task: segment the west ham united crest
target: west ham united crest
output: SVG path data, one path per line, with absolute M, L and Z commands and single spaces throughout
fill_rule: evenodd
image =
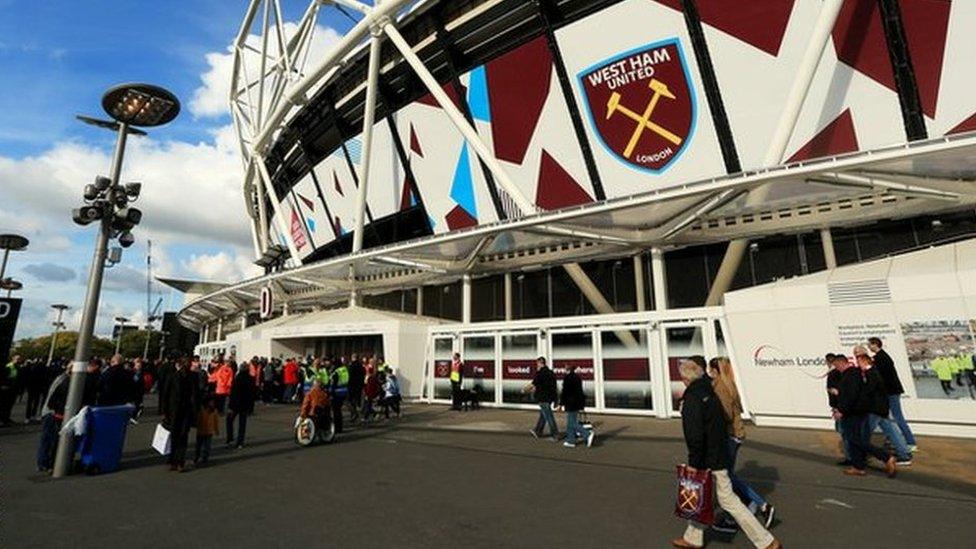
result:
M 678 159 L 693 137 L 696 117 L 696 103 L 687 65 L 681 45 L 676 37 L 623 53 L 589 67 L 578 75 L 584 92 L 592 123 L 604 146 L 621 160 L 629 165 L 656 173 L 662 173 Z

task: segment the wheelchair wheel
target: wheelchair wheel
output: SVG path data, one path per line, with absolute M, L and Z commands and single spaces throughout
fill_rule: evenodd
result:
M 328 443 L 332 443 L 335 439 L 336 436 L 334 424 L 330 421 L 326 429 L 320 429 L 319 436 L 323 442 Z
M 306 418 L 298 421 L 298 422 L 295 428 L 296 438 L 296 443 L 302 446 L 309 446 L 316 439 L 316 428 L 314 423 L 310 418 Z

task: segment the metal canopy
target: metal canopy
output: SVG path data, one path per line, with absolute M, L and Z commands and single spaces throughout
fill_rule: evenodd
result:
M 375 248 L 230 285 L 186 304 L 179 316 L 181 323 L 194 328 L 259 306 L 260 288 L 271 285 L 277 306 L 287 303 L 292 313 L 347 300 L 352 289 L 368 295 L 421 285 L 454 282 L 466 274 L 479 275 L 630 255 L 651 247 L 672 248 L 875 221 L 976 207 L 976 132 L 966 134 L 804 162 L 699 181 L 557 211 L 548 212 Z M 744 194 L 761 186 L 768 186 L 767 199 L 759 206 L 748 206 Z

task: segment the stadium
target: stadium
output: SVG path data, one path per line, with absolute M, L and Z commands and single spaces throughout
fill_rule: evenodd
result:
M 528 406 L 521 389 L 532 376 L 535 356 L 546 356 L 560 374 L 569 363 L 578 366 L 592 411 L 668 418 L 678 413 L 677 362 L 690 355 L 731 356 L 747 413 L 759 424 L 832 429 L 823 383 L 823 356 L 880 336 L 906 382 L 905 414 L 918 432 L 976 437 L 976 376 L 971 376 L 976 309 L 976 100 L 970 55 L 976 50 L 976 3 L 942 0 L 762 0 L 551 0 L 311 1 L 298 23 L 284 21 L 279 0 L 251 0 L 235 43 L 230 103 L 244 161 L 241 180 L 256 260 L 266 275 L 230 285 L 166 279 L 188 295 L 178 320 L 200 334 L 197 353 L 272 356 L 379 354 L 399 370 L 406 395 L 435 403 L 450 400 L 446 365 L 455 351 L 463 355 L 466 387 L 479 387 L 486 406 Z M 323 54 L 313 47 L 318 15 L 339 8 L 356 23 Z

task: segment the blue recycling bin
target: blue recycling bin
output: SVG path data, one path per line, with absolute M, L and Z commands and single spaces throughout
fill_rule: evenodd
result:
M 127 426 L 134 410 L 133 404 L 115 406 L 93 407 L 88 408 L 86 432 L 80 444 L 80 452 L 81 464 L 85 472 L 91 474 L 110 472 L 117 470 L 120 462 L 125 440 Z

